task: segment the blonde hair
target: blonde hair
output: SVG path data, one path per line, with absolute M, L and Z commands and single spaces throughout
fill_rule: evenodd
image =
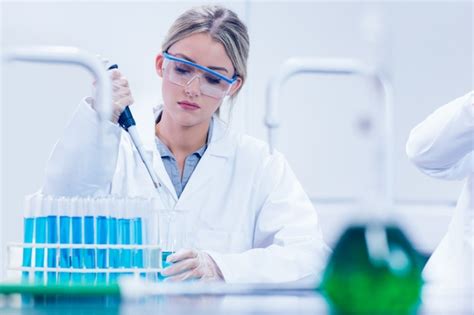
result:
M 179 16 L 170 28 L 166 37 L 162 45 L 162 51 L 166 52 L 173 44 L 193 34 L 200 33 L 207 33 L 216 41 L 222 43 L 234 67 L 235 74 L 239 76 L 244 83 L 247 76 L 247 62 L 249 51 L 249 38 L 247 28 L 245 25 L 233 11 L 220 6 L 200 6 L 188 10 Z M 237 91 L 229 98 L 233 102 L 239 91 Z

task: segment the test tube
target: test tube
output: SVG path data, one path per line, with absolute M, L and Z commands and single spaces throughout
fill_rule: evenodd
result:
M 87 198 L 84 202 L 84 237 L 84 241 L 86 248 L 84 251 L 84 264 L 86 269 L 96 269 L 96 261 L 95 248 L 93 248 L 95 241 L 95 232 L 94 215 L 93 217 L 95 204 L 93 199 Z M 88 272 L 85 276 L 86 283 L 94 283 L 97 275 L 93 272 Z
M 84 200 L 76 197 L 70 199 L 70 206 L 72 210 L 72 243 L 76 245 L 83 244 L 83 224 L 84 204 Z M 72 269 L 82 269 L 84 266 L 83 249 L 79 248 L 74 248 L 72 251 Z M 73 283 L 78 283 L 82 282 L 83 276 L 81 273 L 73 272 L 71 279 Z
M 37 270 L 44 267 L 44 261 L 45 257 L 44 252 L 44 245 L 46 241 L 46 218 L 43 207 L 45 199 L 43 195 L 39 195 L 35 198 L 34 213 L 35 211 L 34 241 L 36 246 L 35 251 L 35 275 L 34 279 L 35 283 L 43 284 L 44 279 L 44 275 L 43 271 Z
M 146 200 L 141 198 L 137 198 L 134 203 L 133 214 L 133 238 L 132 242 L 134 245 L 143 246 L 143 221 L 142 217 L 146 207 Z M 138 248 L 133 251 L 133 266 L 137 268 L 144 268 L 143 255 L 143 249 Z
M 109 206 L 107 198 L 100 198 L 95 200 L 97 208 L 96 215 L 97 213 L 96 222 L 96 236 L 97 244 L 103 245 L 107 244 L 108 238 L 108 221 L 109 211 L 108 206 Z M 102 269 L 103 268 L 107 268 L 107 249 L 97 249 L 97 267 Z M 97 283 L 106 283 L 106 273 L 97 273 Z
M 58 244 L 58 200 L 50 196 L 48 196 L 45 201 L 46 202 L 45 209 L 48 213 L 47 218 L 47 244 Z M 48 248 L 47 263 L 47 267 L 52 268 L 57 267 L 57 248 Z M 57 280 L 57 276 L 56 272 L 49 271 L 47 274 L 47 284 L 55 284 Z
M 156 246 L 155 248 L 152 247 L 147 249 L 145 252 L 145 268 L 149 268 L 154 269 L 161 268 L 161 251 L 159 248 L 159 212 L 154 210 L 158 208 L 157 206 L 158 200 L 154 198 L 150 198 L 152 199 L 148 199 L 148 209 L 145 210 L 143 214 L 145 219 L 143 223 L 144 223 L 144 244 Z M 159 278 L 159 273 L 153 272 L 147 272 L 147 280 L 151 281 L 155 281 Z
M 23 241 L 26 246 L 23 248 L 22 267 L 32 267 L 32 247 L 26 247 L 29 243 L 30 245 L 33 243 L 34 223 L 34 210 L 32 204 L 34 200 L 32 200 L 36 197 L 35 195 L 25 196 L 24 211 L 24 233 Z M 25 270 L 22 274 L 22 282 L 29 282 L 29 272 Z
M 119 236 L 118 233 L 117 220 L 119 205 L 118 199 L 110 197 L 108 204 L 109 204 L 109 210 L 108 241 L 110 245 L 117 245 Z M 114 272 L 109 272 L 109 282 L 116 282 L 118 274 L 117 270 L 120 266 L 120 262 L 119 249 L 115 248 L 111 248 L 109 251 L 109 268 L 113 269 Z
M 141 198 L 134 198 L 131 200 L 133 205 L 130 209 L 131 213 L 131 244 L 138 246 L 132 249 L 132 267 L 139 269 L 144 269 L 143 250 L 141 247 L 143 246 L 143 221 L 142 217 L 143 211 L 146 205 L 145 203 L 145 199 Z M 139 275 L 144 278 L 147 275 L 143 272 Z
M 60 249 L 59 262 L 59 268 L 71 268 L 71 248 L 63 248 L 71 243 L 71 206 L 70 199 L 62 197 L 58 200 L 58 206 L 60 215 L 59 220 L 59 243 L 64 247 Z M 69 283 L 70 279 L 70 272 L 60 272 L 59 277 L 60 283 L 65 284 Z
M 120 216 L 118 220 L 119 240 L 119 244 L 124 245 L 131 245 L 130 238 L 131 234 L 130 213 L 129 209 L 130 205 L 129 199 L 120 199 L 119 204 L 119 210 Z M 120 263 L 121 267 L 126 268 L 131 268 L 132 264 L 131 257 L 131 250 L 128 248 L 122 248 L 120 251 Z
M 159 213 L 159 233 L 161 253 L 161 267 L 164 269 L 172 264 L 166 261 L 167 257 L 173 253 L 174 249 L 172 245 L 172 237 L 170 229 L 170 225 L 172 221 L 172 212 L 169 210 L 160 210 Z M 164 280 L 165 277 L 159 274 L 159 280 Z

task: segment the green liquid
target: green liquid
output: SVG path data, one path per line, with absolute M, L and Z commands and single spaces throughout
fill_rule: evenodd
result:
M 379 260 L 370 259 L 366 239 L 367 226 L 352 226 L 347 229 L 337 244 L 325 270 L 321 287 L 335 312 L 347 313 L 382 314 L 414 314 L 419 306 L 422 284 L 421 274 L 422 266 L 421 258 L 400 229 L 394 226 L 384 226 L 389 252 L 387 256 Z

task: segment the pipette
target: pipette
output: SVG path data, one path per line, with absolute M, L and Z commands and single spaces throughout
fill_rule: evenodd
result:
M 129 108 L 129 106 L 126 106 L 125 110 L 120 114 L 118 122 L 121 127 L 128 132 L 132 141 L 138 152 L 157 191 L 161 199 L 165 206 L 169 209 L 173 209 L 176 201 L 173 195 L 169 190 L 163 183 L 159 177 L 155 172 L 153 168 L 152 164 L 148 157 L 145 153 L 142 142 L 139 135 L 137 130 L 135 121 Z M 107 69 L 111 70 L 114 69 L 118 69 L 118 64 L 113 64 Z

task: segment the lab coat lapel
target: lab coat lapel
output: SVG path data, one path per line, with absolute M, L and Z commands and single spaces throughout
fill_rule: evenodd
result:
M 155 148 L 151 148 L 153 160 L 153 166 L 159 177 L 163 182 L 163 183 L 167 188 L 173 194 L 173 198 L 178 201 L 178 199 L 174 185 L 172 183 L 167 171 L 166 170 L 160 154 L 157 149 L 155 144 Z
M 184 209 L 187 205 L 187 200 L 191 202 L 190 207 L 193 199 L 192 195 L 200 190 L 205 186 L 209 186 L 210 181 L 218 174 L 222 174 L 229 157 L 232 155 L 235 147 L 230 139 L 228 132 L 229 132 L 227 125 L 216 117 L 214 117 L 214 127 L 211 141 L 208 145 L 207 149 L 190 178 L 178 202 L 178 207 L 182 207 Z
M 148 128 L 142 130 L 141 135 L 144 135 L 142 139 L 145 150 L 152 160 L 152 164 L 155 171 L 163 183 L 172 194 L 174 199 L 177 200 L 177 196 L 176 191 L 166 170 L 160 154 L 158 151 L 155 139 L 155 120 L 157 116 L 161 110 L 161 106 L 154 108 L 153 120 L 149 119 L 146 123 Z

